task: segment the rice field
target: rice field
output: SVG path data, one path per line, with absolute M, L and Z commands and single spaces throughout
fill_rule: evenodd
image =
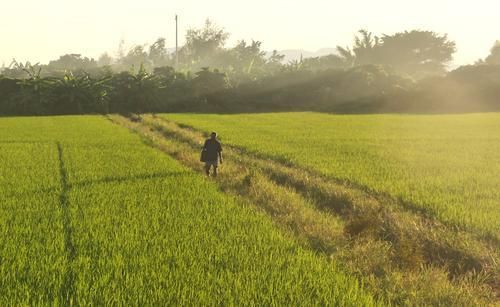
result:
M 205 132 L 217 131 L 223 143 L 237 146 L 257 155 L 291 163 L 297 166 L 313 170 L 323 175 L 359 186 L 376 193 L 387 195 L 399 200 L 406 205 L 417 209 L 450 225 L 459 226 L 498 240 L 500 236 L 500 141 L 500 114 L 434 115 L 336 115 L 313 113 L 274 113 L 262 114 L 216 115 L 212 114 L 168 114 L 163 117 Z
M 144 144 L 139 137 L 99 116 L 0 118 L 0 268 L 0 305 L 206 305 L 236 304 L 275 305 L 337 305 L 368 306 L 378 304 L 354 279 L 346 275 L 340 266 L 299 246 L 295 240 L 277 229 L 268 217 L 220 192 L 215 184 L 180 165 L 177 161 Z

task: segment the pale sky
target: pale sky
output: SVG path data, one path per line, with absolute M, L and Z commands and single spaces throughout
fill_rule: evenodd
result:
M 96 58 L 105 51 L 115 55 L 120 40 L 124 39 L 127 45 L 151 43 L 159 37 L 166 37 L 170 47 L 175 45 L 175 33 L 174 14 L 179 14 L 181 45 L 186 29 L 193 27 L 200 27 L 208 17 L 231 33 L 230 46 L 240 39 L 254 39 L 263 41 L 263 49 L 305 49 L 311 51 L 326 47 L 351 45 L 354 33 L 363 27 L 377 34 L 415 29 L 430 30 L 440 33 L 447 33 L 457 44 L 458 51 L 455 56 L 455 65 L 471 63 L 487 55 L 495 40 L 500 39 L 500 1 L 490 0 L 461 1 L 457 0 L 418 0 L 413 1 L 397 0 L 310 0 L 306 1 L 264 0 L 241 1 L 235 0 L 90 0 L 83 1 L 71 0 L 0 0 L 0 66 L 4 61 L 7 66 L 13 58 L 23 61 L 28 60 L 45 63 L 65 53 L 77 53 Z

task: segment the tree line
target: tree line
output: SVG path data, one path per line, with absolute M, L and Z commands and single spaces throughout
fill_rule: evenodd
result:
M 203 28 L 187 30 L 185 43 L 176 54 L 168 49 L 164 37 L 149 45 L 134 46 L 125 52 L 122 43 L 116 57 L 104 54 L 97 60 L 74 54 L 67 54 L 45 65 L 13 62 L 9 67 L 3 67 L 0 73 L 0 114 L 11 115 L 73 114 L 143 112 L 252 112 L 292 110 L 313 110 L 331 112 L 360 113 L 385 112 L 443 112 L 496 111 L 500 108 L 500 44 L 496 43 L 487 57 L 473 64 L 447 71 L 456 49 L 455 43 L 446 36 L 430 31 L 414 30 L 379 36 L 363 29 L 355 35 L 352 46 L 344 47 L 338 46 L 336 54 L 284 62 L 284 56 L 275 51 L 271 53 L 264 52 L 260 41 L 240 41 L 233 47 L 225 47 L 229 34 L 222 28 L 207 20 Z

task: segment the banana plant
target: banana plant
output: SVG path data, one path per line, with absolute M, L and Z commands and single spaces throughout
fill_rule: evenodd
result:
M 132 96 L 135 101 L 132 103 L 136 112 L 141 113 L 152 110 L 157 99 L 157 90 L 162 87 L 155 75 L 148 73 L 143 64 L 141 64 L 140 68 L 136 74 L 130 74 L 128 88 L 131 90 Z
M 302 56 L 300 60 L 292 60 L 288 62 L 284 69 L 285 71 L 289 71 L 293 72 L 302 70 L 304 67 L 303 68 L 303 63 Z
M 88 73 L 76 76 L 71 72 L 66 72 L 63 78 L 56 80 L 55 89 L 62 104 L 61 108 L 67 112 L 75 113 L 93 112 L 91 111 L 107 112 L 107 93 L 109 89 L 106 83 L 110 78 L 104 78 L 100 80 L 93 80 Z
M 47 90 L 53 83 L 55 79 L 41 77 L 42 68 L 38 66 L 38 64 L 33 65 L 28 62 L 24 65 L 19 63 L 15 63 L 17 69 L 20 69 L 26 73 L 28 77 L 18 81 L 18 83 L 21 87 L 22 91 L 21 90 L 22 95 L 19 101 L 21 105 L 21 113 L 26 114 L 35 110 L 39 114 L 45 112 L 49 99 L 46 99 Z

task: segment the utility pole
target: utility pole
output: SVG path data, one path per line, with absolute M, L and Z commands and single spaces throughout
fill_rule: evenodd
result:
M 178 66 L 178 16 L 176 13 L 175 17 L 176 31 L 176 45 L 175 50 L 176 56 L 175 54 L 176 58 L 176 69 Z

